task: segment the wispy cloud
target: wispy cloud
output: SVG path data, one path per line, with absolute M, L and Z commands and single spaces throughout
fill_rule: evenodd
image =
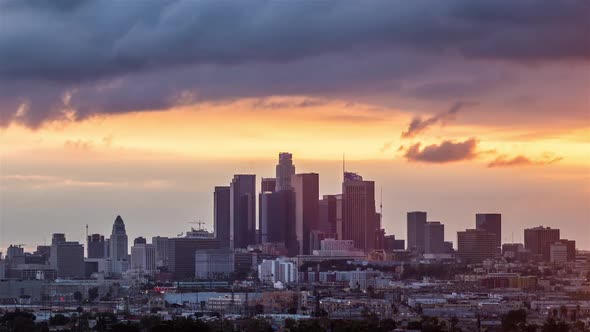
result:
M 523 155 L 519 155 L 512 157 L 506 155 L 502 155 L 497 158 L 489 163 L 488 167 L 492 168 L 499 167 L 520 167 L 524 166 L 545 165 L 549 165 L 557 162 L 563 159 L 562 157 L 557 157 L 546 155 L 541 159 L 535 160 L 530 158 Z
M 460 101 L 453 104 L 447 111 L 439 113 L 433 116 L 424 119 L 419 116 L 413 118 L 408 127 L 407 131 L 402 132 L 401 138 L 412 138 L 419 134 L 423 133 L 425 131 L 430 127 L 437 124 L 445 125 L 449 121 L 451 121 L 455 119 L 457 113 L 462 109 L 467 106 L 474 105 L 474 103 L 462 102 Z

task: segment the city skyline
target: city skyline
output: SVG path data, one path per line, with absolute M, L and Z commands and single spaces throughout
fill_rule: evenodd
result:
M 246 2 L 188 1 L 90 3 L 86 2 L 51 3 L 0 1 L 0 207 L 0 246 L 6 247 L 10 238 L 26 243 L 44 243 L 55 227 L 83 241 L 86 223 L 96 232 L 107 234 L 105 222 L 118 213 L 126 217 L 133 237 L 137 228 L 153 235 L 169 229 L 181 232 L 189 221 L 203 220 L 211 229 L 213 218 L 211 190 L 235 174 L 256 174 L 258 179 L 275 174 L 276 155 L 283 150 L 294 154 L 299 173 L 320 173 L 320 196 L 340 191 L 342 153 L 346 154 L 347 169 L 372 180 L 383 194 L 383 227 L 391 234 L 405 234 L 405 212 L 423 209 L 445 224 L 447 238 L 454 230 L 467 228 L 474 213 L 499 212 L 504 216 L 503 238 L 518 240 L 520 228 L 554 224 L 569 238 L 576 238 L 581 249 L 590 247 L 590 213 L 590 78 L 587 74 L 590 55 L 588 8 L 583 1 L 515 3 L 509 0 L 480 3 L 464 0 L 446 2 L 379 0 L 361 4 L 351 1 Z
M 261 227 L 261 200 L 263 196 L 262 193 L 270 193 L 275 191 L 274 185 L 277 183 L 276 178 L 268 177 L 259 177 L 255 174 L 234 174 L 228 186 L 220 185 L 213 188 L 212 196 L 213 200 L 211 207 L 213 216 L 217 214 L 223 214 L 219 219 L 223 221 L 218 224 L 213 217 L 210 221 L 203 222 L 202 219 L 193 219 L 199 221 L 187 221 L 184 229 L 170 231 L 167 233 L 158 233 L 150 234 L 140 231 L 130 232 L 134 235 L 128 236 L 126 233 L 126 227 L 121 216 L 117 214 L 112 229 L 111 240 L 113 235 L 121 229 L 124 233 L 124 242 L 127 248 L 127 252 L 132 246 L 132 242 L 127 240 L 127 238 L 132 239 L 138 237 L 145 237 L 149 238 L 162 236 L 171 238 L 182 237 L 185 231 L 194 227 L 192 224 L 199 224 L 198 229 L 203 229 L 218 235 L 218 240 L 222 243 L 228 242 L 221 246 L 229 248 L 234 245 L 234 241 L 230 235 L 231 221 L 230 215 L 232 214 L 230 206 L 231 206 L 230 192 L 231 192 L 232 183 L 238 183 L 241 181 L 247 181 L 245 189 L 249 196 L 252 189 L 250 182 L 254 185 L 253 191 L 254 202 L 249 197 L 246 204 L 255 206 L 254 221 L 250 221 L 247 223 L 255 224 L 257 236 L 247 240 L 240 240 L 242 244 L 236 248 L 245 248 L 247 244 L 252 245 L 259 243 L 264 243 L 264 241 L 260 242 L 266 234 L 262 232 Z M 419 215 L 424 214 L 419 219 L 424 225 L 413 231 L 413 234 L 420 234 L 418 238 L 424 238 L 424 242 L 430 236 L 428 232 L 425 233 L 427 226 L 439 225 L 440 229 L 439 234 L 442 234 L 442 238 L 436 241 L 441 241 L 438 244 L 439 251 L 433 251 L 436 252 L 445 252 L 442 249 L 443 241 L 451 242 L 456 250 L 457 248 L 458 233 L 471 229 L 480 229 L 480 227 L 484 227 L 484 222 L 485 218 L 492 218 L 498 222 L 497 226 L 492 226 L 502 228 L 502 212 L 500 211 L 486 212 L 478 211 L 472 215 L 471 223 L 467 223 L 466 227 L 462 229 L 460 228 L 447 229 L 445 233 L 445 224 L 447 223 L 444 219 L 436 218 L 437 221 L 430 221 L 431 217 L 427 209 L 407 211 L 407 219 L 402 223 L 406 225 L 404 231 L 392 232 L 391 229 L 382 224 L 381 220 L 377 222 L 382 227 L 384 227 L 387 236 L 394 235 L 396 239 L 405 240 L 407 249 L 410 250 L 414 247 L 411 242 L 408 242 L 410 221 L 410 215 Z M 509 238 L 503 231 L 501 235 L 496 235 L 496 237 L 502 244 L 507 243 L 525 243 L 525 237 L 523 233 L 525 229 L 534 229 L 535 227 L 544 226 L 559 230 L 559 225 L 547 224 L 530 224 L 530 225 L 520 229 L 515 238 L 514 230 L 512 231 Z M 280 166 L 283 155 L 289 155 L 289 161 L 293 170 L 292 169 L 287 177 L 292 177 L 291 182 L 300 179 L 306 178 L 310 176 L 315 176 L 316 186 L 321 183 L 321 176 L 317 173 L 305 173 L 295 172 L 295 168 L 292 159 L 292 154 L 290 153 L 282 152 L 278 154 Z M 106 235 L 107 243 L 111 250 L 117 244 L 109 240 L 108 232 L 102 233 L 98 231 L 89 231 L 90 225 L 84 224 L 85 230 L 84 239 L 80 240 L 71 235 L 73 238 L 83 244 L 88 251 L 87 247 L 90 243 L 90 239 L 98 235 L 102 236 Z M 295 208 L 295 201 L 308 200 L 308 198 L 302 191 L 299 195 L 303 195 L 295 200 L 298 194 L 294 194 L 292 212 L 286 212 L 290 210 L 285 203 L 281 203 L 274 209 L 278 208 L 275 213 L 283 214 L 288 213 L 293 213 L 293 221 L 298 220 L 295 213 L 299 208 Z M 343 159 L 341 164 L 343 172 L 341 181 L 342 185 L 349 183 L 354 183 L 354 181 L 360 181 L 357 183 L 366 183 L 361 176 L 356 173 L 346 171 L 345 159 Z M 380 201 L 381 197 L 377 198 L 375 191 L 379 188 L 373 181 L 368 181 L 370 185 L 370 190 L 374 198 L 374 212 L 378 214 L 382 211 L 383 206 L 383 202 Z M 45 245 L 46 242 L 41 243 L 41 242 L 30 245 L 25 244 L 17 240 L 18 243 L 12 242 L 9 245 L 17 244 L 30 251 L 33 252 L 37 245 Z M 263 191 L 262 182 L 266 182 L 271 180 L 270 184 L 273 186 L 272 191 Z M 319 202 L 322 201 L 322 197 L 326 195 L 330 196 L 330 194 L 320 194 L 314 199 L 316 208 L 319 208 Z M 302 221 L 296 221 L 297 227 L 308 227 L 308 228 L 305 234 L 309 234 L 312 229 L 311 226 L 303 226 Z M 574 236 L 568 237 L 578 243 L 583 242 L 584 236 L 578 237 Z M 428 244 L 425 242 L 420 245 L 421 250 L 429 253 Z M 219 199 L 223 199 L 227 205 L 226 207 L 219 207 L 217 200 Z M 320 227 L 319 220 L 313 221 L 313 229 L 319 230 Z M 299 239 L 298 249 L 295 251 L 301 253 L 303 249 L 301 239 Z M 225 198 L 220 198 L 220 190 L 224 189 L 227 191 Z M 303 230 L 298 228 L 291 231 L 298 233 L 297 237 L 303 236 L 301 232 Z M 283 235 L 287 237 L 282 240 L 283 242 L 287 241 L 288 242 L 288 235 L 284 232 L 289 232 L 289 230 L 283 230 Z M 276 171 L 276 175 L 283 174 L 277 165 Z M 341 192 L 331 192 L 332 196 L 337 195 L 343 196 Z M 68 234 L 66 233 L 53 233 L 61 230 L 54 230 L 51 234 Z M 585 248 L 579 246 L 579 243 L 576 248 L 584 250 Z M 315 211 L 316 216 L 316 220 L 319 216 L 318 211 Z M 378 227 L 367 224 L 364 227 Z M 349 234 L 344 230 L 339 230 L 345 234 Z M 251 219 L 251 216 L 246 216 L 245 219 Z M 340 190 L 344 190 L 347 186 L 343 186 Z M 358 230 L 350 234 L 358 234 Z M 310 253 L 310 249 L 306 249 L 305 252 Z M 308 197 L 313 199 L 313 189 L 311 192 L 312 197 Z M 321 190 L 321 185 L 315 190 Z M 305 238 L 305 244 L 310 240 Z M 290 187 L 285 188 L 290 188 L 292 189 L 286 189 L 298 191 Z M 345 225 L 347 221 L 343 221 L 343 225 Z M 401 229 L 399 226 L 395 229 Z M 578 240 L 580 237 L 583 241 Z M 382 218 L 380 214 L 378 218 Z M 276 223 L 276 219 L 272 221 Z M 366 236 L 364 232 L 362 236 Z M 221 234 L 221 238 L 219 238 L 219 234 Z M 560 239 L 558 235 L 556 239 Z M 347 236 L 354 236 L 352 235 L 344 235 Z M 364 239 L 363 242 L 368 240 Z M 118 250 L 124 250 L 122 248 Z

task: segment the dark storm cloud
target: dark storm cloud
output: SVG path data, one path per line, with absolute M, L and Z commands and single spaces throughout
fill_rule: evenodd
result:
M 426 146 L 422 149 L 420 143 L 413 144 L 406 150 L 404 155 L 407 160 L 414 162 L 437 163 L 444 163 L 475 159 L 478 155 L 477 148 L 478 142 L 476 139 L 472 138 L 462 142 L 457 142 L 449 140 L 446 140 L 439 144 L 434 144 Z
M 499 167 L 519 167 L 524 166 L 543 165 L 547 165 L 555 163 L 563 159 L 560 157 L 556 157 L 546 156 L 542 159 L 534 160 L 526 156 L 520 155 L 514 157 L 510 157 L 503 155 L 497 158 L 489 163 L 488 167 L 492 168 Z
M 362 2 L 354 1 L 187 1 L 16 1 L 0 0 L 0 91 L 0 126 L 17 120 L 34 127 L 45 120 L 63 118 L 63 108 L 72 108 L 80 118 L 99 112 L 119 112 L 165 108 L 180 102 L 192 102 L 209 98 L 231 98 L 261 94 L 294 94 L 313 91 L 317 94 L 349 84 L 361 90 L 376 83 L 395 85 L 396 74 L 402 64 L 407 71 L 420 71 L 424 63 L 412 59 L 416 57 L 457 55 L 475 59 L 494 59 L 527 63 L 569 59 L 586 60 L 590 57 L 589 22 L 590 6 L 582 0 L 541 0 L 477 2 L 468 0 L 440 1 L 401 1 L 379 0 Z M 334 67 L 328 62 L 312 67 L 297 68 L 297 64 L 347 54 L 353 59 L 380 52 L 394 55 L 390 61 L 371 66 L 359 60 L 352 66 L 344 60 Z M 223 89 L 241 71 L 248 72 L 249 85 Z M 265 81 L 266 70 L 278 72 L 273 66 L 288 65 L 290 70 Z M 353 75 L 356 65 L 365 69 L 359 79 Z M 63 105 L 65 92 L 71 93 L 70 105 Z M 22 104 L 28 104 L 28 112 L 15 113 Z M 189 77 L 184 71 L 200 74 Z M 293 78 L 292 84 L 282 82 Z M 341 77 L 350 80 L 343 84 Z M 154 81 L 140 81 L 147 77 Z
M 446 111 L 424 119 L 419 116 L 413 118 L 408 127 L 407 131 L 403 132 L 401 136 L 403 138 L 411 138 L 425 131 L 430 127 L 436 124 L 444 124 L 449 121 L 454 120 L 457 113 L 464 107 L 469 105 L 473 105 L 473 103 L 460 102 L 456 102 Z

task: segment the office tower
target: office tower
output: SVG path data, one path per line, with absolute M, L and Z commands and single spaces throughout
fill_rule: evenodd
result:
M 255 182 L 256 175 L 235 175 L 230 185 L 230 244 L 232 249 L 245 248 L 249 245 L 256 244 L 256 237 L 255 232 L 256 228 L 255 215 L 256 211 Z
M 130 268 L 139 271 L 144 271 L 149 273 L 153 273 L 156 269 L 156 247 L 152 244 L 147 244 L 144 238 L 137 238 L 139 239 L 143 239 L 143 241 L 134 241 L 134 245 L 131 247 L 131 251 Z
M 97 234 L 92 234 L 87 237 L 87 258 L 106 258 L 105 245 L 105 240 L 103 235 Z
M 424 226 L 424 253 L 432 253 L 436 254 L 445 252 L 444 235 L 444 225 L 439 222 L 427 222 Z
M 261 181 L 261 193 L 270 192 L 275 192 L 276 188 L 276 182 L 277 184 L 276 178 L 262 178 Z
M 336 200 L 336 229 L 337 239 L 339 240 L 343 240 L 344 233 L 343 218 L 343 211 L 344 207 L 343 196 L 342 194 L 336 194 L 338 195 L 334 195 L 334 196 Z
M 384 237 L 384 249 L 387 251 L 400 250 L 404 250 L 405 248 L 405 240 L 395 238 L 395 235 L 389 235 Z
M 125 225 L 122 218 L 118 215 L 115 220 L 112 229 L 112 233 L 110 239 L 110 257 L 112 262 L 123 261 L 128 261 L 128 238 L 126 232 Z
M 133 243 L 134 245 L 143 244 L 147 244 L 147 242 L 145 238 L 141 237 L 136 237 L 138 238 L 135 238 Z
M 50 255 L 51 251 L 51 246 L 43 245 L 38 245 L 36 250 L 35 253 L 37 255 L 43 256 L 45 262 L 48 262 L 49 260 Z
M 295 197 L 293 191 L 289 190 L 284 190 L 277 192 L 265 192 L 260 194 L 259 199 L 259 221 L 260 241 L 262 244 L 273 243 L 287 243 L 287 238 L 289 225 L 295 224 Z
M 424 230 L 426 222 L 427 216 L 427 212 L 417 211 L 412 212 L 407 212 L 407 246 L 408 250 L 423 252 L 424 248 Z
M 214 192 L 214 230 L 216 238 L 220 241 L 220 245 L 224 248 L 230 248 L 230 186 L 216 186 Z
M 9 260 L 13 260 L 18 257 L 24 257 L 24 248 L 23 248 L 19 245 L 10 245 L 7 249 L 7 253 L 6 258 Z
M 559 242 L 561 242 L 565 244 L 567 248 L 567 261 L 575 261 L 576 251 L 576 244 L 575 240 L 560 239 Z
M 279 162 L 276 167 L 276 191 L 288 190 L 292 189 L 291 181 L 292 177 L 295 173 L 295 167 L 292 160 L 292 153 L 279 153 Z
M 234 251 L 227 249 L 207 249 L 203 250 L 197 250 L 195 254 L 195 279 L 218 280 L 224 280 L 229 278 L 234 271 L 235 266 L 234 259 Z
M 485 230 L 492 233 L 496 234 L 496 241 L 497 251 L 500 252 L 501 250 L 502 234 L 501 229 L 501 214 L 497 213 L 477 213 L 476 216 L 476 229 Z
M 84 278 L 85 275 L 84 270 L 84 250 L 83 245 L 77 242 L 67 242 L 65 238 L 64 234 L 53 234 L 58 236 L 53 238 L 57 241 L 52 241 L 50 257 L 50 266 L 57 271 L 57 277 L 62 278 Z
M 484 230 L 470 229 L 457 232 L 457 238 L 458 244 L 457 257 L 466 263 L 480 263 L 484 260 L 493 258 L 497 255 L 496 246 L 496 234 Z
M 529 250 L 533 256 L 542 257 L 545 261 L 549 261 L 550 257 L 550 244 L 555 242 L 560 239 L 560 230 L 547 227 L 547 228 L 541 226 L 533 228 L 525 229 L 524 232 L 525 248 Z
M 195 277 L 195 251 L 203 249 L 219 249 L 220 242 L 215 238 L 188 238 L 170 238 L 168 241 L 168 269 L 172 274 L 175 280 L 191 279 Z
M 375 206 L 375 193 L 373 181 L 365 181 L 360 175 L 353 173 L 345 172 L 342 187 L 343 212 L 342 213 L 342 240 L 353 240 L 356 248 L 366 250 L 373 250 L 375 247 L 375 233 L 378 228 L 377 221 L 377 216 Z
M 568 250 L 566 242 L 558 241 L 550 244 L 549 247 L 550 259 L 548 260 L 552 263 L 564 263 L 568 261 Z
M 66 242 L 65 234 L 63 233 L 54 233 L 52 236 L 52 244 L 63 243 L 61 242 Z
M 168 264 L 168 243 L 169 237 L 164 237 L 157 236 L 152 238 L 152 244 L 155 246 L 156 264 L 157 267 L 166 267 Z
M 337 233 L 338 202 L 337 195 L 324 195 L 319 201 L 318 230 L 327 233 L 333 234 Z
M 318 173 L 307 173 L 303 174 L 297 174 L 292 176 L 291 183 L 295 197 L 295 232 L 298 248 L 299 255 L 307 255 L 311 254 L 310 243 L 311 245 L 311 231 L 317 228 L 318 223 L 319 177 Z

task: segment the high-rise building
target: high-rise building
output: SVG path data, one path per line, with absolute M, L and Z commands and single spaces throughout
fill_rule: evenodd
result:
M 195 251 L 203 249 L 219 249 L 219 241 L 213 237 L 209 238 L 204 237 L 200 238 L 184 238 L 170 238 L 168 241 L 168 269 L 176 280 L 191 279 L 195 277 Z
M 444 235 L 444 225 L 439 222 L 427 222 L 424 226 L 424 253 L 434 253 L 436 254 L 445 252 Z
M 157 267 L 164 267 L 168 266 L 168 242 L 169 238 L 167 237 L 155 236 L 157 237 L 152 237 L 152 244 L 155 246 L 156 264 Z
M 337 224 L 338 208 L 337 195 L 324 195 L 319 201 L 319 209 L 318 230 L 327 233 L 333 234 L 337 233 Z
M 57 241 L 52 241 L 50 259 L 50 264 L 51 268 L 57 271 L 57 277 L 62 278 L 84 278 L 85 274 L 84 267 L 84 249 L 83 245 L 77 242 L 69 242 L 65 241 L 65 234 L 59 234 L 55 239 Z
M 288 241 L 287 237 L 289 233 L 289 226 L 295 224 L 295 197 L 292 190 L 285 190 L 277 192 L 265 192 L 260 194 L 259 199 L 259 229 L 261 237 L 261 244 L 274 243 L 282 243 L 286 244 Z
M 275 192 L 276 188 L 276 182 L 277 184 L 276 178 L 262 178 L 261 181 L 261 193 L 270 192 Z
M 65 234 L 63 233 L 54 233 L 52 236 L 52 244 L 57 244 L 59 243 L 66 242 Z
M 558 241 L 550 244 L 549 247 L 550 259 L 548 260 L 552 263 L 564 263 L 568 261 L 568 250 L 566 242 Z
M 565 243 L 567 248 L 567 261 L 575 261 L 576 253 L 576 240 L 560 239 L 559 242 Z
M 524 244 L 526 249 L 530 250 L 531 254 L 537 256 L 537 257 L 541 256 L 544 260 L 549 261 L 550 257 L 550 244 L 555 242 L 560 239 L 560 229 L 551 229 L 553 228 L 539 226 L 534 228 L 524 229 Z
M 144 241 L 134 241 L 134 245 L 131 247 L 131 251 L 130 268 L 137 271 L 143 271 L 149 273 L 155 272 L 156 268 L 156 247 L 152 244 L 148 244 Z
M 501 250 L 502 235 L 501 228 L 502 230 L 501 223 L 501 214 L 497 213 L 477 213 L 476 216 L 476 229 L 485 230 L 492 233 L 496 234 L 496 241 L 497 251 L 500 252 Z
M 247 246 L 256 244 L 256 222 L 255 218 L 256 208 L 255 183 L 256 175 L 235 175 L 230 185 L 230 244 L 232 249 L 243 248 L 247 248 Z
M 279 161 L 276 167 L 276 191 L 288 190 L 292 189 L 291 181 L 292 177 L 295 173 L 295 167 L 292 160 L 292 154 L 290 153 L 283 152 L 279 154 Z
M 291 185 L 295 194 L 295 232 L 298 245 L 298 250 L 300 255 L 307 255 L 311 254 L 311 231 L 317 228 L 318 224 L 319 192 L 319 176 L 317 173 L 293 174 L 291 181 Z
M 484 230 L 470 229 L 457 232 L 457 257 L 466 263 L 480 263 L 484 260 L 494 258 L 498 254 L 496 250 L 496 234 Z
M 396 240 L 395 235 L 388 235 L 384 237 L 384 249 L 387 251 L 400 250 L 404 250 L 405 248 L 405 240 L 401 239 L 397 239 Z
M 412 212 L 407 212 L 407 249 L 420 252 L 423 252 L 424 248 L 424 230 L 427 220 L 427 213 L 420 211 L 416 211 Z
M 87 258 L 105 258 L 106 256 L 105 240 L 103 235 L 98 234 L 92 234 L 87 237 Z
M 222 248 L 230 248 L 230 186 L 216 186 L 214 192 L 214 229 L 216 238 L 218 239 Z
M 134 245 L 143 244 L 147 244 L 147 242 L 145 238 L 141 237 L 136 237 L 138 238 L 135 238 L 133 243 Z
M 353 173 L 345 172 L 342 187 L 343 210 L 342 215 L 342 239 L 347 240 L 353 240 L 356 248 L 366 250 L 371 250 L 375 249 L 375 235 L 378 228 L 378 217 L 375 207 L 375 189 L 374 182 L 364 180 L 360 175 Z
M 112 229 L 110 240 L 110 257 L 113 262 L 122 261 L 128 261 L 128 238 L 126 232 L 125 225 L 122 218 L 118 215 L 115 220 Z

